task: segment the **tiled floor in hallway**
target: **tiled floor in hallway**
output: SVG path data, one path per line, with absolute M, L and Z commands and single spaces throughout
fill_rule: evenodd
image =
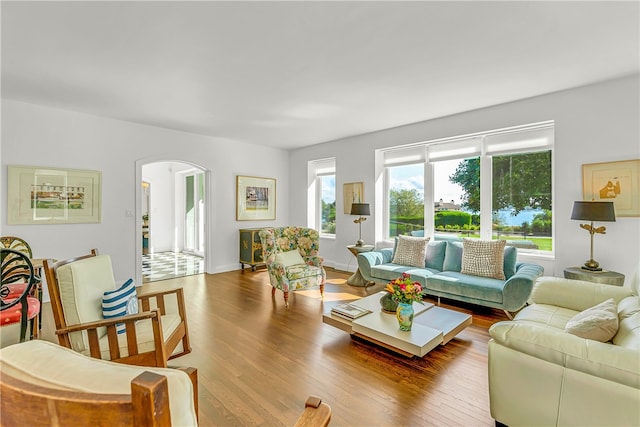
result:
M 143 254 L 142 263 L 142 275 L 143 283 L 158 281 L 172 278 L 192 275 L 204 273 L 204 261 L 202 257 L 184 253 L 168 252 L 162 252 L 151 254 Z

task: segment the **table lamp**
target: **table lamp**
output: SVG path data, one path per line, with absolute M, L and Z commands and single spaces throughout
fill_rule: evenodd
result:
M 614 202 L 582 201 L 575 201 L 572 209 L 571 219 L 576 220 L 585 220 L 590 221 L 590 224 L 580 224 L 580 227 L 586 230 L 590 233 L 590 259 L 580 268 L 590 271 L 602 271 L 598 262 L 593 259 L 593 238 L 595 233 L 606 234 L 606 228 L 603 226 L 595 228 L 593 225 L 594 221 L 600 221 L 615 222 L 615 217 Z
M 355 219 L 353 222 L 359 224 L 359 238 L 355 246 L 364 246 L 364 241 L 362 240 L 361 227 L 362 222 L 368 219 L 362 215 L 370 216 L 370 205 L 367 203 L 353 203 L 351 206 L 351 215 L 359 215 L 359 218 Z

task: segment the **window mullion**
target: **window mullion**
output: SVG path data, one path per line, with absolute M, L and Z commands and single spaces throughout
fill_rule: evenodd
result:
M 481 144 L 480 167 L 480 237 L 484 240 L 492 240 L 492 158 L 486 154 L 486 145 L 483 137 L 483 143 Z

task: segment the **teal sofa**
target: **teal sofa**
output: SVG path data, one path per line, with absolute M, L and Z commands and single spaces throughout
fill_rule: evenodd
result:
M 358 264 L 360 272 L 366 280 L 380 284 L 385 284 L 398 277 L 405 272 L 422 285 L 428 295 L 455 300 L 501 309 L 511 318 L 511 313 L 519 310 L 526 304 L 536 280 L 544 271 L 542 266 L 531 263 L 517 262 L 517 248 L 512 246 L 504 247 L 504 266 L 505 280 L 461 274 L 463 247 L 462 242 L 450 241 L 429 241 L 424 268 L 420 268 L 392 263 L 394 248 L 387 248 L 358 254 Z

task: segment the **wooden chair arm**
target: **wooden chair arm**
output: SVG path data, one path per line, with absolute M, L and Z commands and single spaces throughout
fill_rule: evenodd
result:
M 298 419 L 294 427 L 327 427 L 331 418 L 331 410 L 330 406 L 322 402 L 321 398 L 310 396 L 305 403 L 305 409 Z
M 106 319 L 98 321 L 90 322 L 74 325 L 72 325 L 56 330 L 56 334 L 59 335 L 80 331 L 115 325 L 119 323 L 133 323 L 139 320 L 141 320 L 159 317 L 159 312 L 156 308 L 156 310 L 130 315 Z
M 137 294 L 138 299 L 144 300 L 145 299 L 156 298 L 160 296 L 168 295 L 173 294 L 177 294 L 183 291 L 183 288 L 175 288 L 171 289 L 154 291 L 144 291 Z

